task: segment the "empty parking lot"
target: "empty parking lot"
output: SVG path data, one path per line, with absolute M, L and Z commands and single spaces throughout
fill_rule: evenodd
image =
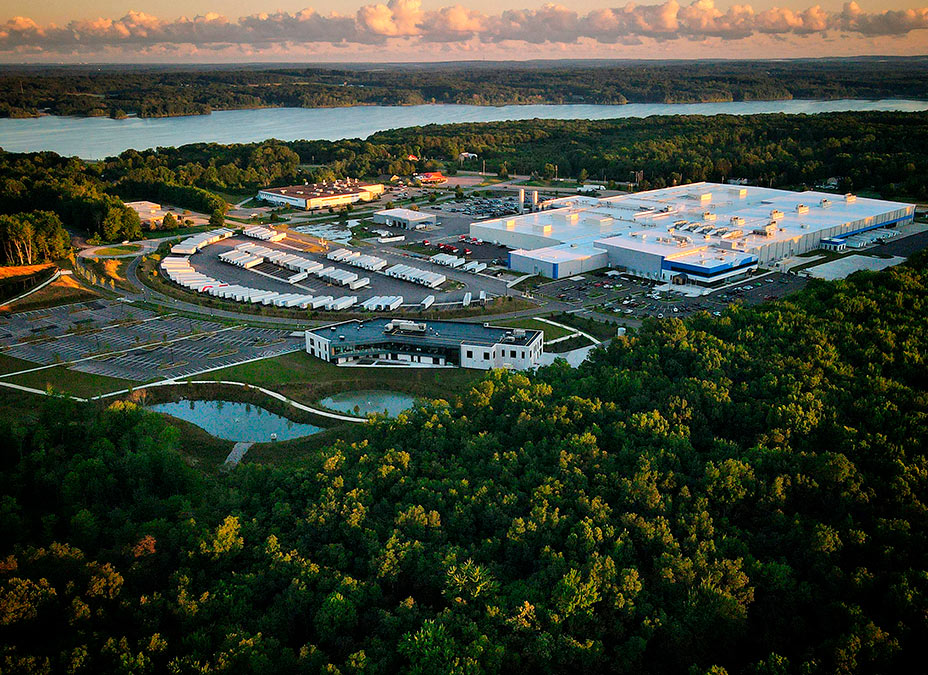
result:
M 141 382 L 156 379 L 172 379 L 251 360 L 275 356 L 302 349 L 302 339 L 291 337 L 289 331 L 253 327 L 227 326 L 213 322 L 170 315 L 160 316 L 150 311 L 119 302 L 95 301 L 94 302 L 5 316 L 0 321 L 0 350 L 3 354 L 33 363 L 38 367 L 65 364 L 72 370 Z

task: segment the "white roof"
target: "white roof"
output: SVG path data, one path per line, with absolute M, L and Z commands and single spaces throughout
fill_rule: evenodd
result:
M 696 264 L 710 264 L 714 260 L 732 260 L 771 243 L 794 240 L 810 233 L 853 223 L 865 228 L 876 217 L 912 208 L 910 204 L 812 191 L 794 192 L 751 186 L 733 186 L 704 182 L 600 199 L 586 196 L 571 196 L 545 202 L 543 211 L 473 223 L 481 236 L 516 246 L 526 246 L 523 234 L 538 244 L 534 251 L 539 259 L 561 260 L 579 257 L 584 247 L 618 247 L 670 258 L 684 257 Z M 574 253 L 563 245 L 578 247 Z
M 420 221 L 434 218 L 434 215 L 404 208 L 394 208 L 378 211 L 375 215 L 385 216 L 403 219 L 411 221 Z

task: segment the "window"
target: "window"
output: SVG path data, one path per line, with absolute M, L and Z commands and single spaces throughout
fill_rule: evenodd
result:
M 515 358 L 516 356 L 516 352 L 513 348 L 513 350 L 510 350 L 510 356 L 511 358 Z
M 484 360 L 490 360 L 490 353 L 488 352 L 484 352 L 483 357 Z
M 466 355 L 468 359 L 472 359 L 473 357 L 473 351 L 471 350 L 467 350 Z

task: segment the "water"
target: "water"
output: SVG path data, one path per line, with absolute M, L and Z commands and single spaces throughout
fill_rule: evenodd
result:
M 148 408 L 153 411 L 166 414 L 195 424 L 214 436 L 226 440 L 245 442 L 267 442 L 272 440 L 271 435 L 277 433 L 277 440 L 288 440 L 318 433 L 322 428 L 309 424 L 297 423 L 259 407 L 245 403 L 211 400 L 186 400 L 177 402 L 156 404 Z
M 797 100 L 705 103 L 697 104 L 559 105 L 513 105 L 496 107 L 463 105 L 375 106 L 311 109 L 291 108 L 221 111 L 210 115 L 149 119 L 130 118 L 123 119 L 46 116 L 34 119 L 0 119 L 0 147 L 11 152 L 50 150 L 66 156 L 76 155 L 86 159 L 100 159 L 118 154 L 129 148 L 142 149 L 202 142 L 243 143 L 275 138 L 282 140 L 364 138 L 377 131 L 436 123 L 487 122 L 527 119 L 611 119 L 683 114 L 708 115 L 721 114 L 744 115 L 764 113 L 815 113 L 845 111 L 928 111 L 928 102 L 896 99 L 872 100 L 841 99 L 828 101 Z
M 319 404 L 329 409 L 350 414 L 366 415 L 372 413 L 382 413 L 386 412 L 389 417 L 395 417 L 400 413 L 412 407 L 415 397 L 408 394 L 388 391 L 367 390 L 369 391 L 354 391 L 344 392 L 322 399 Z M 355 406 L 359 407 L 357 412 Z

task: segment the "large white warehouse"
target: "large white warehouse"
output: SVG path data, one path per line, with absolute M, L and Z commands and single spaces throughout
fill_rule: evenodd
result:
M 572 196 L 545 202 L 539 211 L 471 224 L 470 236 L 510 247 L 510 267 L 517 271 L 558 279 L 605 267 L 621 269 L 638 276 L 669 281 L 707 285 L 742 275 L 758 266 L 819 248 L 823 239 L 843 238 L 861 232 L 911 222 L 914 217 L 914 205 L 812 191 L 794 192 L 759 187 L 698 183 L 601 199 L 584 196 Z

